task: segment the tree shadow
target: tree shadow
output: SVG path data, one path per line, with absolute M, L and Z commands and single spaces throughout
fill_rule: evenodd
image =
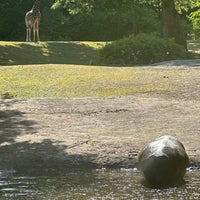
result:
M 35 131 L 33 127 L 33 126 L 37 123 L 31 120 L 24 119 L 24 113 L 17 110 L 13 110 L 5 109 L 7 110 L 0 111 L 0 135 L 1 135 L 0 139 L 0 143 L 8 142 L 11 143 L 15 142 L 15 138 L 19 135 L 23 133 L 34 133 Z
M 19 172 L 25 173 L 30 175 L 34 173 L 39 175 L 53 171 L 55 174 L 77 169 L 77 170 L 90 169 L 96 166 L 92 161 L 95 155 L 89 154 L 79 154 L 81 155 L 73 154 L 67 154 L 66 150 L 72 147 L 65 145 L 60 141 L 51 140 L 51 138 L 45 139 L 40 142 L 33 142 L 28 140 L 24 141 L 16 140 L 17 137 L 23 134 L 27 134 L 28 139 L 28 135 L 37 133 L 38 126 L 36 121 L 31 120 L 26 118 L 26 113 L 19 110 L 12 109 L 12 105 L 19 100 L 0 100 L 0 165 L 0 169 L 13 169 Z
M 80 42 L 53 42 L 31 43 L 22 43 L 17 43 L 5 45 L 0 45 L 0 65 L 17 65 L 22 64 L 20 65 L 35 64 L 78 64 L 82 65 L 87 64 L 91 64 L 96 54 L 96 50 L 93 48 Z

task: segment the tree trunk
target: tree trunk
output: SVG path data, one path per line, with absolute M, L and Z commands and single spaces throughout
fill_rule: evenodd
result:
M 132 18 L 132 28 L 133 30 L 132 31 L 135 36 L 138 32 L 137 19 L 137 14 L 135 8 L 135 0 L 131 0 L 133 1 L 130 1 L 130 7 Z
M 162 36 L 165 38 L 174 38 L 176 43 L 181 45 L 187 49 L 187 45 L 185 37 L 180 23 L 180 19 L 178 14 L 175 8 L 175 5 L 174 0 L 162 0 Z

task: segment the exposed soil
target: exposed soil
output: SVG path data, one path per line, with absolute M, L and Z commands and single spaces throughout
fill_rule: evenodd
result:
M 15 99 L 0 99 L 0 168 L 13 168 L 18 170 L 23 169 L 35 170 L 52 168 L 57 170 L 77 168 L 116 167 L 133 167 L 137 165 L 137 155 L 141 148 L 147 143 L 164 134 L 169 134 L 177 137 L 184 145 L 193 165 L 200 163 L 200 72 L 199 68 L 194 69 L 197 73 L 189 73 L 177 81 L 183 84 L 178 90 L 170 92 L 164 95 L 158 93 L 153 97 L 142 95 L 137 95 L 123 97 L 103 98 L 60 99 L 29 99 L 25 100 Z

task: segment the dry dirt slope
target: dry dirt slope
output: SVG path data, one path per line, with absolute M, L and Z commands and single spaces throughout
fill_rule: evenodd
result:
M 184 144 L 191 160 L 197 163 L 200 161 L 200 72 L 199 67 L 188 71 L 178 82 L 182 83 L 177 91 L 170 92 L 164 95 L 157 93 L 154 97 L 144 94 L 137 96 L 133 96 L 106 98 L 57 99 L 29 99 L 25 100 L 15 99 L 0 99 L 0 132 L 1 136 L 0 143 L 0 167 L 5 168 L 25 169 L 34 170 L 43 167 L 43 169 L 53 168 L 60 169 L 107 166 L 120 167 L 135 166 L 138 152 L 144 144 L 159 136 L 166 134 L 170 134 L 179 138 Z

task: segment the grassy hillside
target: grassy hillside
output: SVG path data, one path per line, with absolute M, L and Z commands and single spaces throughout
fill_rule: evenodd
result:
M 97 49 L 102 47 L 106 42 L 42 42 L 37 44 L 33 43 L 19 42 L 6 42 L 0 41 L 0 66 L 2 65 L 6 66 L 11 65 L 16 65 L 39 64 L 75 64 L 86 65 L 95 64 Z M 189 41 L 188 46 L 189 50 L 199 54 L 200 45 L 200 41 Z M 199 56 L 196 57 L 199 58 Z
M 177 90 L 177 88 L 182 87 L 182 83 L 180 84 L 181 77 L 186 76 L 188 77 L 188 71 L 172 68 L 163 68 L 162 70 L 154 68 L 134 67 L 123 67 L 89 66 L 93 61 L 96 55 L 96 50 L 106 43 L 92 42 L 44 42 L 37 44 L 17 42 L 0 42 L 0 70 L 0 98 L 62 98 L 85 97 L 105 97 L 131 95 L 148 96 L 165 96 L 168 94 Z M 197 43 L 191 45 L 192 48 L 197 48 Z M 191 70 L 192 75 L 196 74 L 196 70 Z M 190 82 L 194 79 L 184 81 Z
M 37 65 L 15 66 L 0 67 L 0 94 L 2 98 L 33 98 L 37 97 L 42 98 L 62 98 L 85 97 L 103 97 L 120 96 L 136 94 L 139 95 L 149 95 L 151 96 L 158 93 L 164 94 L 177 88 L 176 79 L 184 72 L 181 70 L 169 70 L 165 69 L 161 70 L 155 68 L 119 67 L 88 66 L 78 65 L 64 65 L 52 64 L 50 65 Z M 169 79 L 164 77 L 170 77 L 170 82 Z
M 42 42 L 38 44 L 21 42 L 0 42 L 0 65 L 15 65 L 38 64 L 91 64 L 96 54 L 96 50 L 104 44 L 99 42 Z

